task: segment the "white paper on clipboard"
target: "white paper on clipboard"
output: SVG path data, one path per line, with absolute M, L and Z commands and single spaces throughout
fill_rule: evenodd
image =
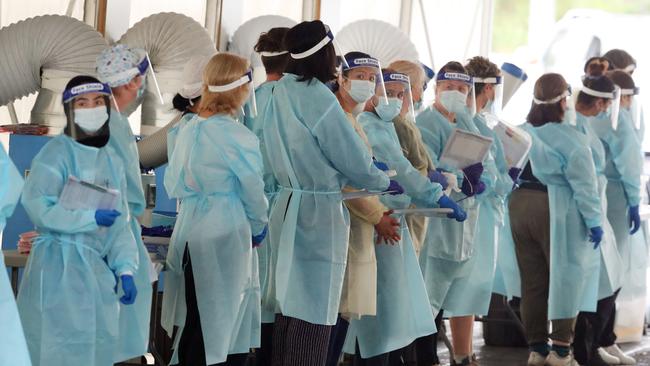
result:
M 387 194 L 389 194 L 389 192 L 382 191 L 380 192 L 372 192 L 364 190 L 360 190 L 362 191 L 348 192 L 342 193 L 342 198 L 344 201 L 349 200 L 368 197 L 379 196 Z
M 521 168 L 524 166 L 532 145 L 532 136 L 524 130 L 518 127 L 512 126 L 500 120 L 496 125 L 493 130 L 503 145 L 506 161 L 509 167 L 514 167 Z
M 440 167 L 447 167 L 457 169 L 462 169 L 474 164 L 483 162 L 488 153 L 492 143 L 493 139 L 481 135 L 458 129 L 454 129 L 447 143 L 439 160 Z
M 112 210 L 117 208 L 119 200 L 119 191 L 114 189 L 105 188 L 94 184 L 83 181 L 74 176 L 70 176 L 67 181 L 59 198 L 59 202 L 64 208 L 72 210 L 74 209 L 105 210 Z
M 447 208 L 408 208 L 406 209 L 399 209 L 393 210 L 393 214 L 411 214 L 428 217 L 447 217 L 447 215 L 453 213 L 453 209 Z

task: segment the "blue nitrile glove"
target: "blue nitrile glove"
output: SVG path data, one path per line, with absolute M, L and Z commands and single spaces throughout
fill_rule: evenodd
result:
M 134 303 L 137 296 L 137 290 L 132 275 L 121 275 L 120 278 L 122 283 L 122 287 L 124 294 L 120 299 L 120 302 L 125 305 L 130 305 Z
M 630 235 L 634 234 L 639 230 L 641 222 L 639 211 L 639 207 L 638 205 L 636 206 L 630 207 L 628 212 L 629 214 L 629 224 L 631 231 L 630 230 Z
M 440 208 L 448 208 L 453 210 L 453 212 L 447 215 L 448 218 L 452 218 L 459 222 L 462 222 L 466 220 L 467 216 L 466 212 L 455 202 L 447 196 L 443 195 L 437 202 Z
M 515 184 L 516 183 L 517 183 L 519 179 L 519 177 L 522 171 L 522 169 L 514 167 L 513 167 L 509 169 L 508 174 Z
M 389 169 L 388 165 L 386 163 L 378 161 L 374 158 L 373 157 L 373 162 L 376 167 L 380 170 L 384 171 L 388 171 Z
M 470 180 L 468 181 L 473 185 L 477 185 L 484 170 L 482 163 L 477 163 L 472 165 L 471 165 L 463 169 L 462 169 L 466 180 Z
M 96 210 L 95 215 L 95 220 L 98 226 L 102 226 L 109 227 L 113 225 L 117 217 L 121 215 L 121 213 L 115 210 Z
M 594 243 L 594 249 L 597 249 L 599 246 L 604 234 L 603 229 L 599 226 L 595 226 L 597 227 L 590 228 L 590 232 L 589 237 L 590 241 Z
M 390 195 L 397 195 L 404 194 L 404 190 L 402 186 L 396 181 L 394 180 L 390 180 L 390 184 L 388 188 L 387 188 L 385 192 L 391 192 Z
M 253 248 L 255 248 L 259 247 L 262 243 L 266 236 L 268 231 L 268 227 L 266 225 L 263 230 L 260 234 L 253 236 L 252 237 L 252 244 Z
M 446 176 L 444 175 L 442 171 L 441 171 L 437 169 L 435 170 L 430 170 L 428 173 L 428 177 L 431 182 L 433 182 L 437 183 L 441 185 L 443 190 L 447 189 L 448 185 L 448 181 Z

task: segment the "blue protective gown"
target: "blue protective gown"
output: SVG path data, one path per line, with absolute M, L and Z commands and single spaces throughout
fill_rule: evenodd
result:
M 126 195 L 131 215 L 129 225 L 137 244 L 139 263 L 138 271 L 134 275 L 134 280 L 138 291 L 138 295 L 134 304 L 126 306 L 120 303 L 120 313 L 119 326 L 120 332 L 119 343 L 116 351 L 115 362 L 124 361 L 142 355 L 148 351 L 152 294 L 152 266 L 149 254 L 142 240 L 140 224 L 136 218 L 143 214 L 146 206 L 142 185 L 139 158 L 136 142 L 128 121 L 124 116 L 115 110 L 111 110 L 109 125 L 110 129 L 110 139 L 108 145 L 112 147 L 125 166 L 125 171 L 127 186 Z
M 13 292 L 4 263 L 4 256 L 0 256 L 0 323 L 2 327 L 0 334 L 0 365 L 32 366 L 17 308 Z M 23 186 L 23 179 L 1 146 L 0 148 L 0 233 L 4 229 L 7 218 L 11 216 L 19 199 Z
M 273 252 L 269 298 L 276 301 L 276 310 L 286 316 L 300 319 L 315 324 L 332 325 L 336 323 L 346 265 L 349 235 L 349 215 L 342 202 L 341 189 L 346 186 L 383 192 L 389 185 L 389 178 L 375 167 L 366 147 L 351 125 L 334 94 L 322 83 L 315 79 L 301 83 L 296 75 L 286 74 L 276 83 L 264 120 L 264 136 L 266 151 L 272 171 L 281 188 L 271 213 L 269 234 Z
M 601 264 L 600 271 L 598 300 L 613 295 L 615 291 L 621 287 L 621 272 L 622 260 L 617 248 L 616 239 L 612 228 L 607 217 L 607 198 L 606 193 L 607 183 L 607 179 L 605 175 L 606 155 L 603 144 L 591 126 L 591 119 L 578 112 L 577 115 L 576 128 L 588 138 L 594 162 L 596 174 L 598 179 L 598 188 L 601 200 L 602 207 L 603 225 L 604 234 L 603 239 L 600 245 L 601 255 Z
M 496 267 L 499 234 L 504 221 L 504 197 L 511 191 L 513 183 L 508 174 L 508 168 L 502 146 L 495 133 L 489 128 L 483 115 L 477 113 L 472 120 L 481 135 L 494 139 L 489 155 L 484 163 L 484 172 L 481 180 L 486 183 L 486 190 L 476 198 L 481 202 L 475 243 L 476 251 L 466 266 L 471 266 L 469 274 L 456 282 L 450 289 L 444 306 L 445 312 L 451 316 L 482 315 L 487 315 L 490 303 Z
M 443 218 L 430 218 L 424 245 L 421 252 L 419 261 L 434 314 L 438 313 L 441 309 L 447 309 L 445 302 L 450 288 L 463 277 L 468 275 L 473 266 L 467 264 L 475 253 L 474 247 L 478 225 L 479 207 L 478 198 L 472 197 L 465 199 L 465 194 L 453 192 L 450 197 L 456 201 L 463 200 L 458 203 L 467 212 L 467 220 L 461 223 Z M 447 167 L 439 166 L 439 161 L 448 139 L 451 135 L 454 128 L 458 128 L 475 133 L 479 133 L 468 113 L 456 115 L 456 123 L 450 122 L 434 108 L 430 107 L 417 116 L 416 123 L 422 134 L 424 143 L 435 166 L 445 169 Z M 462 181 L 462 172 L 456 171 L 459 181 Z
M 137 247 L 132 233 L 128 228 L 129 214 L 126 193 L 125 168 L 110 145 L 99 149 L 77 143 L 66 135 L 60 135 L 48 142 L 34 159 L 23 192 L 22 203 L 39 235 L 32 248 L 22 280 L 18 298 L 18 305 L 32 359 L 33 365 L 62 366 L 76 365 L 105 366 L 112 365 L 117 344 L 119 307 L 116 278 L 125 273 L 136 273 L 138 266 Z M 59 197 L 70 175 L 104 187 L 120 190 L 121 194 L 117 209 L 121 214 L 110 228 L 99 227 L 95 220 L 95 210 L 78 209 L 70 210 L 58 203 Z
M 260 148 L 262 155 L 264 167 L 263 177 L 264 181 L 264 191 L 269 203 L 269 216 L 278 190 L 278 185 L 270 168 L 270 164 L 264 147 L 263 124 L 263 118 L 266 114 L 270 101 L 271 93 L 276 81 L 267 81 L 256 88 L 255 95 L 258 113 L 255 118 L 249 117 L 250 113 L 247 113 L 244 119 L 244 123 L 258 138 L 260 142 Z M 269 243 L 268 234 L 261 246 L 257 248 L 257 252 L 259 259 L 259 275 L 262 298 L 262 305 L 261 322 L 266 323 L 273 323 L 275 319 L 275 301 L 267 301 L 267 294 L 269 286 L 271 253 L 272 247 Z
M 643 167 L 643 161 L 640 142 L 637 137 L 636 132 L 630 111 L 622 107 L 619 115 L 618 128 L 613 130 L 609 119 L 593 118 L 591 124 L 594 130 L 604 144 L 606 158 L 605 173 L 608 181 L 606 190 L 607 202 L 607 215 L 615 234 L 618 249 L 623 262 L 622 267 L 623 277 L 631 269 L 632 255 L 629 232 L 628 211 L 629 207 L 639 205 L 641 200 L 641 178 Z
M 594 312 L 597 305 L 600 263 L 600 251 L 593 248 L 593 244 L 589 240 L 589 227 L 602 226 L 603 220 L 602 209 L 595 169 L 589 142 L 586 136 L 568 124 L 550 122 L 536 129 L 527 124 L 524 128 L 533 136 L 533 144 L 530 154 L 530 161 L 534 175 L 548 188 L 551 238 L 550 273 L 548 320 L 575 318 L 580 311 Z
M 362 358 L 369 358 L 405 347 L 419 337 L 434 333 L 436 329 L 434 320 L 426 294 L 426 288 L 417 263 L 417 258 L 405 216 L 399 216 L 401 227 L 401 240 L 394 245 L 376 245 L 377 269 L 377 309 L 376 316 L 366 316 L 351 320 L 346 349 L 349 353 L 353 353 L 357 341 Z M 375 157 L 397 172 L 395 178 L 404 188 L 406 194 L 393 197 L 381 197 L 381 201 L 390 209 L 404 209 L 410 206 L 411 200 L 420 207 L 438 207 L 437 201 L 442 195 L 442 188 L 439 184 L 430 182 L 428 178 L 420 174 L 404 156 L 392 121 L 386 122 L 380 119 L 375 113 L 364 112 L 356 117 L 367 136 Z
M 250 348 L 260 347 L 260 300 L 257 257 L 252 248 L 251 236 L 262 232 L 267 222 L 267 201 L 264 195 L 262 175 L 263 168 L 258 139 L 246 127 L 226 115 L 215 115 L 207 119 L 196 116 L 182 120 L 168 132 L 168 151 L 169 163 L 165 176 L 165 187 L 170 197 L 181 199 L 181 206 L 168 252 L 162 320 L 163 327 L 171 336 L 174 324 L 179 325 L 172 364 L 178 362 L 178 343 L 185 323 L 186 309 L 184 290 L 183 255 L 187 245 L 190 254 L 195 281 L 196 294 L 206 355 L 207 364 L 223 363 L 229 354 L 247 353 Z

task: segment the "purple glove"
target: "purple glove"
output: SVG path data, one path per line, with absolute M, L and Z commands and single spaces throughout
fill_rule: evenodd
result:
M 478 184 L 479 181 L 482 174 L 484 170 L 482 163 L 478 163 L 471 165 L 463 169 L 463 172 L 465 176 L 465 179 L 469 180 L 470 183 L 474 185 Z
M 443 190 L 447 189 L 448 185 L 448 181 L 446 176 L 441 172 L 443 171 L 435 170 L 430 170 L 428 173 L 428 177 L 431 182 L 439 183 L 442 187 Z
M 483 182 L 479 180 L 477 184 L 471 184 L 466 177 L 463 181 L 461 188 L 462 193 L 469 197 L 480 194 L 484 192 L 486 187 L 484 183 L 485 182 Z
M 255 248 L 259 247 L 261 245 L 267 234 L 268 228 L 268 226 L 265 226 L 262 232 L 258 235 L 252 236 L 252 247 Z
M 390 195 L 399 195 L 404 193 L 404 189 L 403 188 L 397 181 L 391 180 L 390 179 L 390 184 L 386 192 L 391 192 Z
M 509 169 L 508 174 L 515 183 L 517 183 L 519 179 L 519 177 L 522 171 L 520 168 L 513 167 Z

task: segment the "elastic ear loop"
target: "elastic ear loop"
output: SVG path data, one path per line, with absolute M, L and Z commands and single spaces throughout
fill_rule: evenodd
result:
M 474 196 L 474 193 L 473 186 L 470 181 L 470 186 L 471 192 L 470 192 L 471 194 L 455 202 L 458 203 L 459 203 L 469 198 Z M 469 183 L 469 181 L 468 177 L 467 176 L 464 172 L 465 171 L 461 169 L 461 171 L 465 179 L 467 179 Z M 461 185 L 462 187 L 462 184 Z

